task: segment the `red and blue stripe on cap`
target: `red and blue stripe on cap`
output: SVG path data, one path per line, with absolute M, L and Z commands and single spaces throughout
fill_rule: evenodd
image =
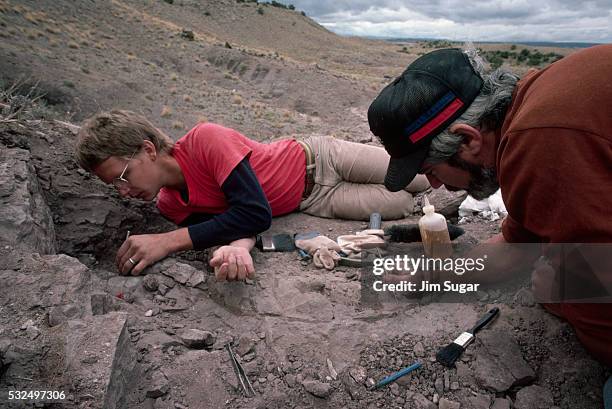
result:
M 464 104 L 452 91 L 450 91 L 446 94 L 430 108 L 404 130 L 404 135 L 410 139 L 413 144 L 424 138 L 455 114 Z

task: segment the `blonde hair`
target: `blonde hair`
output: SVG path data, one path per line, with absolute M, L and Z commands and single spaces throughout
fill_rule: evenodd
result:
M 78 164 L 87 171 L 91 171 L 111 156 L 128 157 L 141 148 L 144 140 L 148 140 L 153 143 L 158 152 L 171 153 L 174 141 L 153 125 L 143 116 L 127 110 L 114 110 L 112 111 L 99 113 L 86 120 L 78 133 L 75 154 Z

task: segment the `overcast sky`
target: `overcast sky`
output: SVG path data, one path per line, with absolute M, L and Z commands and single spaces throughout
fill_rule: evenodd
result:
M 475 1 L 455 0 L 293 0 L 287 1 L 333 32 L 348 35 L 416 38 L 441 38 L 453 40 L 488 41 L 549 41 L 612 42 L 612 0 L 579 1 L 575 0 L 482 0 Z

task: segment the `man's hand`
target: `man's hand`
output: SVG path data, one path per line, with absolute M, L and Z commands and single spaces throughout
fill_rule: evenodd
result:
M 209 264 L 215 269 L 215 276 L 218 281 L 222 281 L 226 280 L 230 281 L 237 280 L 243 281 L 247 278 L 252 278 L 255 272 L 252 258 L 247 248 L 233 245 L 227 245 L 221 247 L 214 251 L 213 256 L 210 260 Z

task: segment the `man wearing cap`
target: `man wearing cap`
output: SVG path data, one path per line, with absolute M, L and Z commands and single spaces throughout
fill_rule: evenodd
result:
M 579 51 L 540 70 L 532 70 L 522 79 L 502 69 L 486 74 L 483 62 L 473 50 L 445 49 L 432 52 L 417 59 L 396 79 L 383 90 L 369 107 L 368 116 L 371 131 L 380 138 L 391 157 L 385 181 L 386 187 L 393 192 L 402 188 L 418 174 L 425 174 L 435 189 L 443 185 L 450 190 L 465 190 L 477 199 L 484 199 L 500 188 L 509 215 L 502 224 L 502 233 L 490 241 L 517 243 L 612 243 L 612 80 L 612 45 L 601 45 Z M 580 340 L 593 355 L 608 365 L 612 365 L 612 304 L 587 304 L 564 303 L 543 305 L 550 311 L 568 320 L 574 327 Z

